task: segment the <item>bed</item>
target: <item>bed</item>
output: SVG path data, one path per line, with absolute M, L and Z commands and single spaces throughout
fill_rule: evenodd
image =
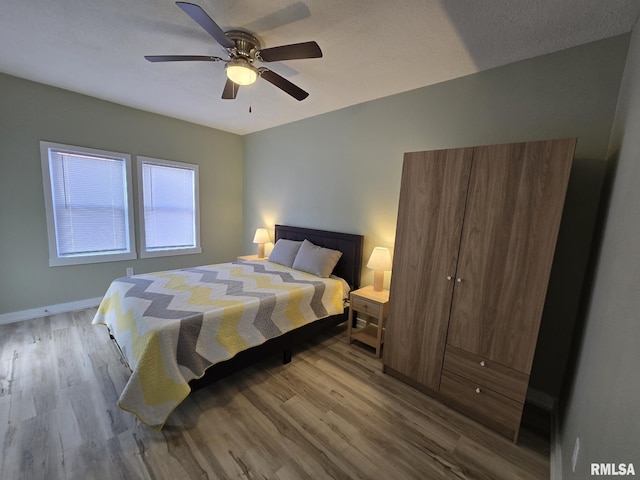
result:
M 291 360 L 292 351 L 304 341 L 347 319 L 345 300 L 350 289 L 359 288 L 363 236 L 280 225 L 275 225 L 275 247 L 270 260 L 241 261 L 118 278 L 112 282 L 99 307 L 93 322 L 107 327 L 132 372 L 118 400 L 118 407 L 134 414 L 144 425 L 160 430 L 171 413 L 189 394 L 192 388 L 200 388 L 229 373 L 277 352 L 282 353 L 285 364 Z M 316 258 L 330 258 L 338 261 L 317 267 Z

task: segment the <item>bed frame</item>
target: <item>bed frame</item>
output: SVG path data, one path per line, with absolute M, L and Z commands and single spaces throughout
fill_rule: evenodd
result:
M 307 340 L 332 327 L 347 320 L 349 310 L 345 309 L 342 314 L 331 316 L 311 323 L 269 340 L 263 344 L 238 353 L 231 359 L 214 365 L 208 368 L 204 376 L 189 382 L 192 389 L 197 389 L 207 385 L 242 368 L 249 366 L 266 357 L 281 353 L 285 364 L 291 361 L 293 349 Z M 344 279 L 351 286 L 352 290 L 359 288 L 362 263 L 363 235 L 359 235 L 297 227 L 280 225 L 275 225 L 275 241 L 282 239 L 301 241 L 306 239 L 319 246 L 342 251 L 343 255 L 334 269 L 334 274 Z

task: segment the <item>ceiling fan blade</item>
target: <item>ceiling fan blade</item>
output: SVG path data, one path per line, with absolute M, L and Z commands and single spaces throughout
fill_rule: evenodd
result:
M 314 41 L 306 42 L 262 49 L 257 54 L 261 60 L 268 62 L 290 60 L 312 58 L 321 58 L 323 55 L 319 45 Z
M 188 61 L 211 61 L 213 62 L 222 61 L 222 59 L 218 57 L 213 56 L 191 55 L 149 55 L 144 58 L 150 62 L 165 62 Z
M 229 79 L 227 78 L 222 95 L 221 99 L 235 99 L 239 89 L 239 85 L 236 84 Z
M 282 90 L 295 98 L 299 101 L 303 100 L 308 97 L 308 93 L 278 74 L 268 69 L 264 68 L 260 70 L 260 75 L 266 80 Z
M 176 2 L 176 5 L 180 8 L 205 30 L 221 45 L 226 48 L 229 49 L 235 48 L 235 43 L 227 37 L 225 33 L 200 6 L 186 2 Z

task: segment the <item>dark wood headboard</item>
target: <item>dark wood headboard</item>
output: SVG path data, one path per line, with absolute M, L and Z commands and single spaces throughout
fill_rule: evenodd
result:
M 275 225 L 275 242 L 279 239 L 285 239 L 297 241 L 307 240 L 319 246 L 341 251 L 343 254 L 335 268 L 333 273 L 348 282 L 352 289 L 359 289 L 362 264 L 363 236 L 354 234 L 335 232 L 290 226 Z

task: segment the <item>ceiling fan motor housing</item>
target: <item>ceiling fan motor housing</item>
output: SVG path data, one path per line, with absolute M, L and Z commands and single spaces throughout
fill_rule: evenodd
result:
M 233 30 L 226 32 L 227 37 L 231 39 L 236 45 L 236 54 L 252 61 L 255 59 L 255 52 L 261 48 L 261 44 L 257 38 L 249 33 L 237 30 Z

